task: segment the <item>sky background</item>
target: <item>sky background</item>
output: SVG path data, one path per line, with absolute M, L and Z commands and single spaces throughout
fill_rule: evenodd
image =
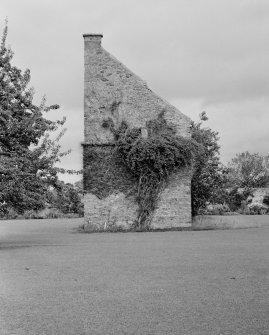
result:
M 62 166 L 68 169 L 78 169 L 82 168 L 83 116 L 83 33 L 103 33 L 103 47 L 148 83 L 151 89 L 196 121 L 201 111 L 206 111 L 209 118 L 206 125 L 219 133 L 221 148 L 221 161 L 226 163 L 239 152 L 247 151 L 269 155 L 269 0 L 263 0 L 73 0 L 0 0 L 0 25 L 3 31 L 6 16 L 9 29 L 7 43 L 15 53 L 12 63 L 22 69 L 30 68 L 31 72 L 31 84 L 35 89 L 35 101 L 38 105 L 42 97 L 46 93 L 48 104 L 59 104 L 61 109 L 48 114 L 48 118 L 59 119 L 65 114 L 67 131 L 61 143 L 64 150 L 71 148 L 72 153 L 62 160 Z M 65 176 L 64 180 L 73 182 L 79 180 L 79 176 Z

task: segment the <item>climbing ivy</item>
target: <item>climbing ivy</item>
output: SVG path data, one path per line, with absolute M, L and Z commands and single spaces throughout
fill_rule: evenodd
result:
M 166 184 L 168 177 L 177 170 L 187 166 L 191 166 L 199 146 L 193 139 L 188 139 L 181 136 L 177 135 L 175 126 L 164 119 L 164 111 L 157 116 L 157 118 L 146 123 L 147 136 L 142 136 L 141 128 L 136 127 L 132 128 L 124 121 L 116 128 L 112 119 L 105 119 L 102 126 L 110 129 L 114 135 L 115 145 L 115 150 L 119 156 L 121 161 L 137 182 L 136 198 L 139 208 L 137 219 L 135 223 L 135 228 L 142 229 L 146 229 L 150 228 L 150 223 L 160 192 Z

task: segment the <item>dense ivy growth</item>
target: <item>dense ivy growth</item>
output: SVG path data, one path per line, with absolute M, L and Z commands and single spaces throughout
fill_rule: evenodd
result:
M 139 207 L 139 211 L 136 223 L 136 228 L 141 228 L 145 229 L 149 228 L 152 215 L 155 209 L 158 196 L 161 190 L 165 185 L 169 176 L 178 169 L 191 166 L 198 149 L 197 143 L 193 140 L 182 137 L 176 134 L 176 130 L 174 124 L 168 124 L 162 112 L 156 119 L 147 122 L 146 127 L 147 136 L 143 136 L 141 128 L 130 128 L 128 124 L 123 121 L 117 129 L 111 119 L 104 120 L 103 126 L 110 129 L 113 132 L 115 141 L 115 147 L 120 156 L 122 164 L 124 164 L 137 181 L 137 188 L 136 197 Z

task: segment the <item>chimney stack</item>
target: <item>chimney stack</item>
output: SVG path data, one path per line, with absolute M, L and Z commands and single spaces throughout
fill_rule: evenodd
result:
M 101 42 L 103 35 L 104 34 L 83 34 L 84 42 L 86 43 L 95 44 L 97 46 L 101 46 Z

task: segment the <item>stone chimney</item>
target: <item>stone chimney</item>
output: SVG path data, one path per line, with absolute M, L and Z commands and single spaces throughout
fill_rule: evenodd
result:
M 91 44 L 93 46 L 101 46 L 101 42 L 102 40 L 103 34 L 83 34 L 84 41 L 85 45 L 87 44 Z

